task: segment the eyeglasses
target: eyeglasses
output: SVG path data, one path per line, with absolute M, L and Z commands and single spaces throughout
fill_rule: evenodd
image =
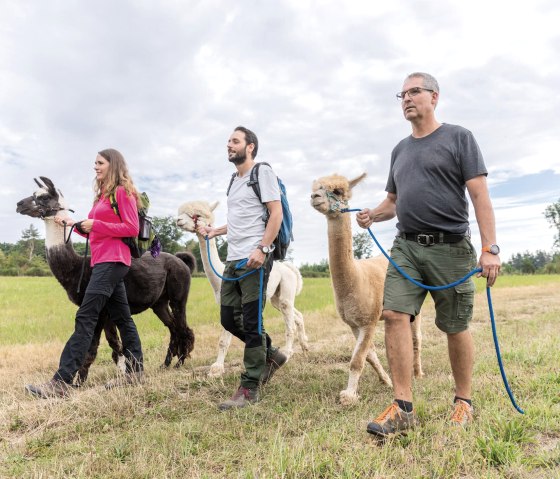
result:
M 434 92 L 434 90 L 420 87 L 413 87 L 408 90 L 397 93 L 396 96 L 398 100 L 404 100 L 408 93 L 409 97 L 413 97 L 421 93 L 421 91 L 425 91 Z

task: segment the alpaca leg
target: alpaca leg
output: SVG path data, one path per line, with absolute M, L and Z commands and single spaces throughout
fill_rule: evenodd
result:
M 345 406 L 353 404 L 357 402 L 359 397 L 357 393 L 358 385 L 361 374 L 363 370 L 373 336 L 373 331 L 371 327 L 351 328 L 356 338 L 356 343 L 351 357 L 349 375 L 347 387 L 345 390 L 341 391 L 339 396 L 341 404 Z
M 413 359 L 414 375 L 415 377 L 420 378 L 424 376 L 424 373 L 422 369 L 421 359 L 422 341 L 422 335 L 421 326 L 422 318 L 421 314 L 418 314 L 413 322 L 411 323 L 414 355 Z
M 289 359 L 293 354 L 293 346 L 295 338 L 295 333 L 296 329 L 293 311 L 293 305 L 290 305 L 288 301 L 280 299 L 276 296 L 271 298 L 271 304 L 282 313 L 286 329 L 285 334 L 286 342 L 283 351 Z
M 367 355 L 366 359 L 369 364 L 371 364 L 377 374 L 380 381 L 390 387 L 392 387 L 392 382 L 389 376 L 384 369 L 380 362 L 376 353 L 375 347 L 373 343 L 371 348 Z
M 304 323 L 303 316 L 294 306 L 293 310 L 295 325 L 296 325 L 297 337 L 303 352 L 305 355 L 309 350 L 308 337 L 307 337 Z
M 233 335 L 229 332 L 227 330 L 223 329 L 219 339 L 218 350 L 218 355 L 216 360 L 210 367 L 208 374 L 209 377 L 221 377 L 225 372 L 225 368 L 224 364 L 226 355 L 232 340 Z

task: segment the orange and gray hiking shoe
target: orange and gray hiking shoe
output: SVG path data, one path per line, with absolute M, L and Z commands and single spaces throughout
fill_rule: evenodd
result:
M 390 406 L 385 409 L 375 420 L 367 425 L 367 432 L 381 438 L 385 438 L 392 435 L 401 434 L 410 429 L 414 428 L 417 422 L 415 411 L 409 412 L 403 411 L 394 401 Z
M 454 410 L 450 420 L 451 424 L 453 425 L 465 427 L 473 420 L 473 407 L 466 402 L 460 399 L 457 399 L 454 404 Z

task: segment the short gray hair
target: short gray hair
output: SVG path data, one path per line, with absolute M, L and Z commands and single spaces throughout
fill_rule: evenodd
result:
M 427 73 L 421 72 L 415 72 L 408 75 L 405 79 L 405 81 L 411 78 L 422 78 L 424 88 L 432 90 L 439 93 L 439 85 L 436 79 L 431 75 Z

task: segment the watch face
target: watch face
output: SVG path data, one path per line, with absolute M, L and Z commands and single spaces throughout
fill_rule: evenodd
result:
M 490 253 L 495 254 L 493 255 L 498 255 L 500 253 L 500 249 L 498 245 L 494 244 L 490 246 Z

